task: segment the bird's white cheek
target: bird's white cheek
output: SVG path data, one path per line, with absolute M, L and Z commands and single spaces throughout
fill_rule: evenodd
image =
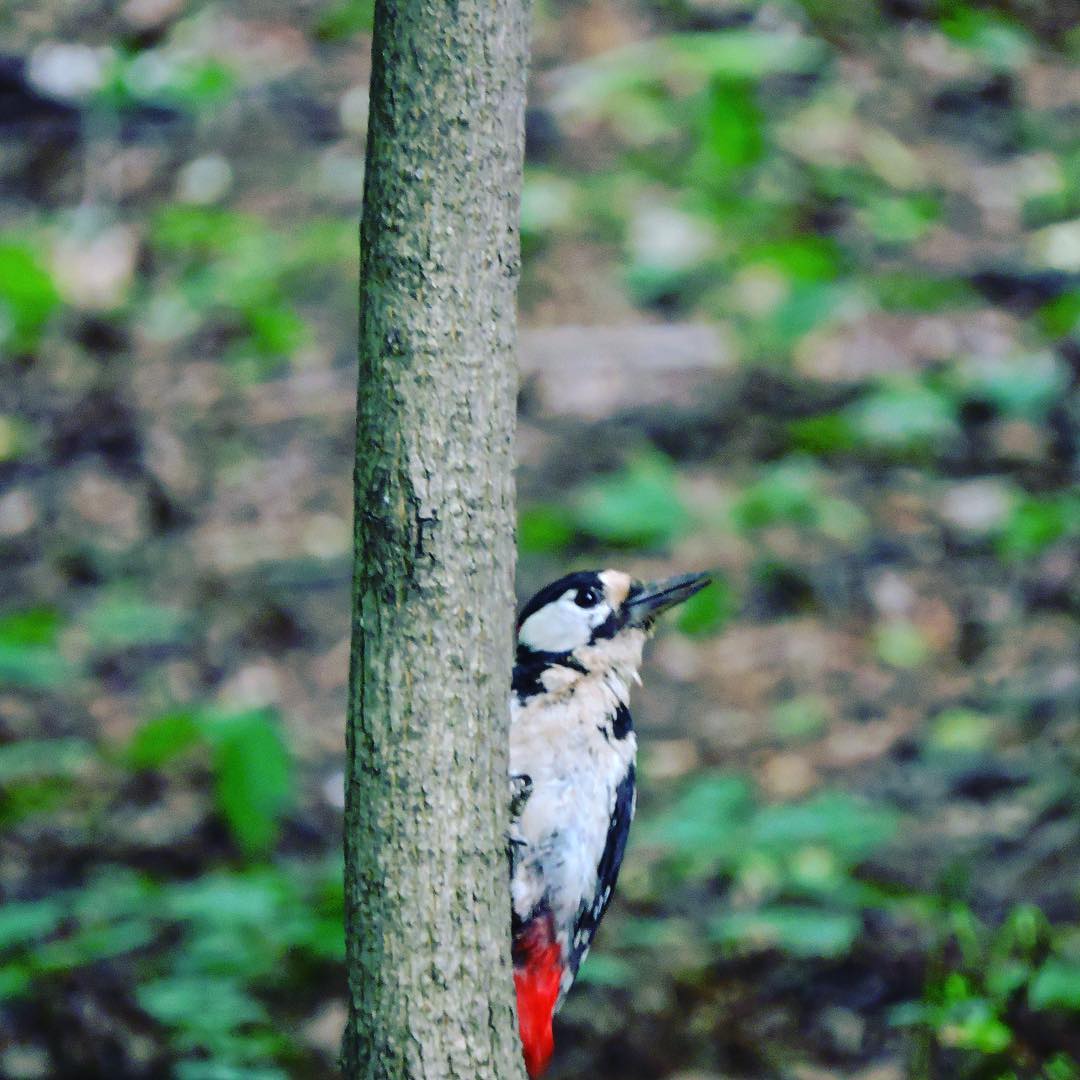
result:
M 522 626 L 519 635 L 519 641 L 528 648 L 536 651 L 557 652 L 569 651 L 588 642 L 588 628 L 576 613 L 567 609 L 560 603 L 546 606 L 529 617 Z

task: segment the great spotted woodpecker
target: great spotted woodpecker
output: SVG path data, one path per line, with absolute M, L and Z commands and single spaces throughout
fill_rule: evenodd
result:
M 618 570 L 572 573 L 541 590 L 525 606 L 518 619 L 516 663 L 513 676 L 510 732 L 512 952 L 521 1039 L 529 1075 L 537 1078 L 553 1055 L 552 1017 L 573 982 L 612 897 L 634 812 L 636 741 L 628 705 L 631 684 L 638 683 L 643 646 L 658 615 L 703 588 L 709 576 L 695 573 L 644 586 Z

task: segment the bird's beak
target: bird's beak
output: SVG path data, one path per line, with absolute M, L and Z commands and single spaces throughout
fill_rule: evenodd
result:
M 629 624 L 646 628 L 663 612 L 676 605 L 683 602 L 710 583 L 711 577 L 706 572 L 677 576 L 657 582 L 646 584 L 636 591 L 632 591 L 625 604 Z

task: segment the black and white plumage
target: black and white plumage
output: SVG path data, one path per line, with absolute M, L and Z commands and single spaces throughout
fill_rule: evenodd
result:
M 613 894 L 634 812 L 636 739 L 629 710 L 630 687 L 639 681 L 643 647 L 657 615 L 705 586 L 709 577 L 697 573 L 646 586 L 617 570 L 573 573 L 544 588 L 526 604 L 518 620 L 518 645 L 511 703 L 510 764 L 512 799 L 510 846 L 514 965 L 522 1040 L 530 1076 L 538 1076 L 552 1053 L 551 1017 L 573 982 Z

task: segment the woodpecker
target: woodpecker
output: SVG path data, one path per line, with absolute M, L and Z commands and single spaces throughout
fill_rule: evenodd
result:
M 709 575 L 693 573 L 646 585 L 617 570 L 571 573 L 541 590 L 524 607 L 517 622 L 517 652 L 512 684 L 510 744 L 511 823 L 509 842 L 512 907 L 512 954 L 521 1039 L 529 1077 L 538 1077 L 553 1053 L 552 1018 L 572 984 L 610 902 L 620 868 L 635 807 L 636 739 L 628 706 L 631 685 L 638 682 L 643 648 L 658 615 L 705 587 Z

